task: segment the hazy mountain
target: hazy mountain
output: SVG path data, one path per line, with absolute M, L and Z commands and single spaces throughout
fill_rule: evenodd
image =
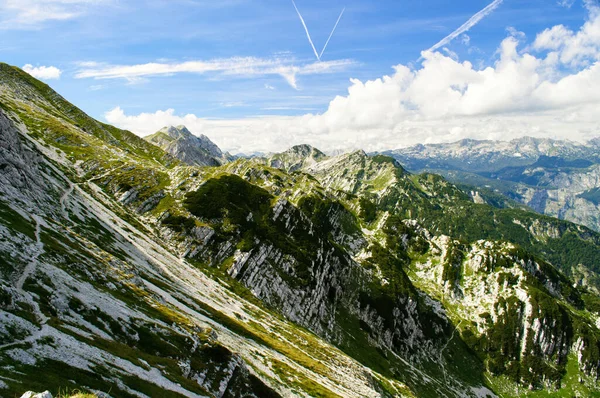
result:
M 167 153 L 132 134 L 94 121 L 41 83 L 15 68 L 0 64 L 0 391 L 11 396 L 28 391 L 73 387 L 120 396 L 252 397 L 289 396 L 398 397 L 514 397 L 540 393 L 588 396 L 600 393 L 597 382 L 600 366 L 599 295 L 600 235 L 586 228 L 520 209 L 500 209 L 479 203 L 437 174 L 413 175 L 388 156 L 368 156 L 362 150 L 329 158 L 313 147 L 299 146 L 267 158 L 240 159 L 214 168 L 186 166 Z
M 600 160 L 600 154 L 592 142 L 585 145 L 573 142 L 527 137 L 507 141 L 483 141 L 466 139 L 454 143 L 444 144 L 417 145 L 412 147 L 391 151 L 384 152 L 393 157 L 410 170 L 416 171 L 426 169 L 457 170 L 468 172 L 490 172 L 499 170 L 506 167 L 515 167 L 531 165 L 537 161 L 542 156 L 562 158 L 568 160 L 587 160 L 597 164 Z

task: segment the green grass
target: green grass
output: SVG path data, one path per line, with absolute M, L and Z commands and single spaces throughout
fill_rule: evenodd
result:
M 59 389 L 58 393 L 53 397 L 58 398 L 97 398 L 99 397 L 95 394 L 86 392 L 79 389 L 70 389 L 67 388 L 63 389 Z
M 566 372 L 563 378 L 559 389 L 544 389 L 535 391 L 531 391 L 525 387 L 521 387 L 517 386 L 505 376 L 495 376 L 487 375 L 487 378 L 495 392 L 502 398 L 519 398 L 523 397 L 530 398 L 561 398 L 584 397 L 600 397 L 600 387 L 594 378 L 583 376 L 580 383 L 581 374 L 579 371 L 577 358 L 573 355 L 570 355 L 566 367 Z
M 24 217 L 12 209 L 7 203 L 0 199 L 0 220 L 2 224 L 17 232 L 21 233 L 28 237 L 33 241 L 35 241 L 35 223 L 33 220 L 24 218 Z

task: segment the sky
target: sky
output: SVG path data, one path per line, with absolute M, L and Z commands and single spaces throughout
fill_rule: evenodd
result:
M 327 0 L 143 0 L 0 0 L 0 61 L 15 65 L 44 81 L 91 116 L 143 136 L 167 126 L 184 124 L 195 134 L 204 134 L 230 153 L 276 152 L 297 144 L 310 144 L 326 151 L 361 149 L 369 151 L 393 149 L 421 143 L 452 142 L 465 138 L 505 140 L 527 135 L 581 141 L 600 136 L 600 0 L 424 0 L 419 2 L 400 0 Z

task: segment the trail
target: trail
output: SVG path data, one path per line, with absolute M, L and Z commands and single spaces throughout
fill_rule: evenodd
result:
M 44 245 L 41 240 L 41 225 L 44 221 L 38 216 L 33 214 L 32 218 L 36 223 L 35 236 L 36 240 L 34 252 L 29 263 L 24 269 L 22 274 L 15 284 L 15 287 L 32 307 L 34 314 L 39 322 L 40 328 L 27 338 L 0 346 L 0 350 L 2 350 L 26 343 L 31 343 L 37 340 L 41 337 L 47 334 L 47 323 L 49 318 L 44 315 L 41 310 L 38 303 L 34 299 L 31 294 L 23 289 L 24 284 L 29 277 L 35 273 L 38 263 L 39 256 L 44 253 Z
M 451 336 L 443 347 L 440 352 L 440 364 L 442 368 L 444 375 L 444 380 L 447 384 L 447 374 L 445 369 L 444 362 L 443 354 L 446 349 L 450 343 L 453 339 L 460 325 L 463 321 L 461 320 L 456 326 Z
M 17 281 L 15 286 L 17 290 L 22 291 L 20 292 L 25 293 L 23 290 L 23 286 L 26 280 L 35 270 L 38 262 L 38 258 L 43 252 L 43 244 L 40 237 L 41 229 L 41 220 L 39 216 L 35 215 L 34 214 L 33 218 L 36 223 L 36 227 L 35 234 L 36 242 L 34 252 L 32 257 L 29 263 L 25 268 L 22 275 Z
M 67 189 L 60 199 L 60 204 L 62 212 L 65 217 L 65 218 L 70 219 L 69 213 L 68 213 L 65 202 L 66 202 L 67 198 L 71 195 L 74 189 L 74 184 L 70 182 L 69 181 L 69 185 Z

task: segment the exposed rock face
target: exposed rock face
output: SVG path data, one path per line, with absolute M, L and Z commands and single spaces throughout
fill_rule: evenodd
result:
M 576 305 L 580 299 L 573 292 L 567 280 L 556 274 L 548 265 L 538 263 L 530 258 L 524 258 L 513 245 L 482 241 L 462 247 L 452 255 L 459 260 L 449 269 L 447 255 L 460 244 L 445 236 L 433 241 L 435 249 L 439 254 L 439 261 L 434 258 L 424 263 L 415 264 L 414 269 L 418 278 L 428 291 L 443 291 L 442 301 L 451 304 L 466 327 L 462 333 L 475 346 L 487 352 L 486 366 L 492 373 L 507 371 L 508 367 L 519 368 L 516 372 L 522 383 L 532 387 L 541 381 L 548 390 L 560 386 L 560 369 L 564 369 L 571 353 L 580 358 L 590 358 L 591 351 L 597 350 L 597 339 L 594 344 L 594 348 L 581 346 L 578 341 L 588 339 L 576 336 L 580 333 L 588 334 L 579 324 L 586 321 L 571 314 L 565 306 L 557 305 L 553 300 L 559 298 Z M 579 362 L 582 369 L 596 368 L 591 373 L 592 377 L 597 377 L 598 367 L 594 359 Z
M 232 159 L 231 155 L 223 153 L 217 145 L 204 135 L 196 136 L 191 133 L 185 126 L 172 126 L 161 129 L 157 133 L 144 138 L 149 142 L 161 148 L 174 157 L 189 165 L 196 166 L 219 166 L 228 163 Z
M 40 170 L 32 166 L 40 161 L 40 156 L 29 147 L 23 143 L 19 135 L 19 131 L 5 113 L 0 110 L 0 135 L 2 139 L 0 142 L 0 183 L 6 195 L 19 200 L 23 205 L 33 209 L 40 206 L 44 206 L 49 211 L 56 210 L 51 208 L 47 208 L 47 204 L 39 200 L 38 189 L 57 196 L 59 195 L 59 189 L 51 183 L 54 182 L 42 173 L 41 174 Z

